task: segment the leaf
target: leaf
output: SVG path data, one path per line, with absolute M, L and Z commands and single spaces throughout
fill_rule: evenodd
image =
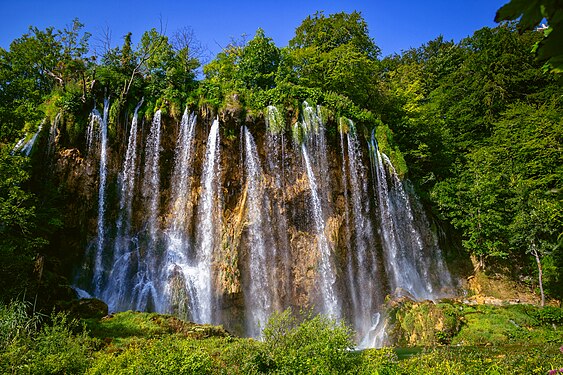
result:
M 542 13 L 541 0 L 512 0 L 500 8 L 497 12 L 495 18 L 495 22 L 514 20 L 522 17 L 519 23 L 519 28 L 521 31 L 530 30 L 539 24 L 544 17 L 543 17 Z

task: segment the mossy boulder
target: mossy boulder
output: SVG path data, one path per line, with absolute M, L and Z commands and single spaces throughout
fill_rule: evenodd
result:
M 405 299 L 392 306 L 389 313 L 391 320 L 392 327 L 389 332 L 391 341 L 400 346 L 406 347 L 411 346 L 431 346 L 449 344 L 454 336 L 458 333 L 461 328 L 463 320 L 458 307 L 448 302 L 444 302 L 436 303 L 432 301 L 427 301 L 417 302 Z
M 75 300 L 71 302 L 68 309 L 72 315 L 84 319 L 97 318 L 101 318 L 108 315 L 108 305 L 104 302 L 98 299 L 94 298 L 87 298 L 85 299 Z

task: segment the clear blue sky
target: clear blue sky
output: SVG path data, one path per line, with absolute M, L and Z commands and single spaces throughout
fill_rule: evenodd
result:
M 187 0 L 119 1 L 96 0 L 87 2 L 80 0 L 0 0 L 0 12 L 3 16 L 0 25 L 0 47 L 8 49 L 11 41 L 25 33 L 30 25 L 43 29 L 50 26 L 60 29 L 70 24 L 73 18 L 78 17 L 85 26 L 85 30 L 94 34 L 90 44 L 108 28 L 112 31 L 112 41 L 114 45 L 121 44 L 123 36 L 129 31 L 133 32 L 133 41 L 137 42 L 143 32 L 153 27 L 159 29 L 161 18 L 168 35 L 185 26 L 190 26 L 199 40 L 209 48 L 211 58 L 233 38 L 238 38 L 245 33 L 250 40 L 259 26 L 281 47 L 286 45 L 303 19 L 317 11 L 324 11 L 325 15 L 343 11 L 347 12 L 360 11 L 368 25 L 371 36 L 382 50 L 384 56 L 421 45 L 441 35 L 447 40 L 458 41 L 484 26 L 495 26 L 494 17 L 496 10 L 509 0 L 422 0 L 310 1 L 278 0 L 274 2 L 260 1 Z

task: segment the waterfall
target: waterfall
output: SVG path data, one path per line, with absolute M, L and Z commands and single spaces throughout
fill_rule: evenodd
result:
M 137 148 L 138 118 L 138 111 L 143 102 L 143 99 L 136 106 L 130 128 L 126 153 L 122 168 L 118 176 L 119 210 L 116 225 L 116 234 L 114 242 L 112 265 L 107 284 L 101 294 L 111 311 L 127 308 L 132 297 L 130 293 L 135 284 L 131 285 L 131 280 L 135 280 L 135 273 L 138 268 L 140 259 L 137 251 L 137 238 L 131 236 L 132 207 L 133 203 L 136 176 L 138 163 Z
M 168 211 L 171 216 L 167 231 L 167 245 L 165 257 L 165 263 L 162 268 L 164 273 L 161 279 L 166 282 L 165 293 L 167 297 L 167 310 L 175 312 L 179 316 L 190 319 L 197 307 L 193 305 L 196 297 L 192 278 L 189 276 L 192 268 L 189 263 L 189 254 L 193 251 L 191 241 L 187 237 L 188 225 L 193 215 L 193 211 L 191 199 L 191 191 L 192 185 L 191 180 L 193 172 L 192 168 L 194 149 L 194 136 L 197 117 L 194 113 L 189 114 L 186 108 L 181 121 L 176 146 L 173 171 L 170 188 L 171 192 L 170 205 Z
M 76 286 L 83 296 L 90 295 L 104 299 L 112 312 L 132 309 L 168 313 L 200 323 L 224 324 L 232 332 L 259 338 L 270 314 L 289 308 L 309 308 L 314 304 L 317 312 L 345 320 L 356 332 L 360 348 L 382 346 L 386 340 L 385 296 L 405 296 L 416 300 L 440 298 L 453 283 L 421 205 L 407 180 L 402 180 L 388 157 L 379 149 L 374 134 L 365 144 L 361 139 L 361 129 L 345 118 L 339 119 L 339 132 L 334 132 L 332 117 L 320 108 L 304 103 L 297 123 L 289 130 L 277 107 L 269 106 L 265 113 L 266 128 L 241 126 L 222 128 L 215 119 L 206 134 L 198 128 L 196 115 L 185 110 L 177 130 L 157 111 L 145 130 L 140 127 L 138 114 L 142 101 L 136 107 L 126 139 L 126 151 L 113 189 L 107 166 L 118 164 L 109 161 L 107 133 L 109 103 L 105 100 L 103 115 L 93 109 L 87 131 L 87 162 L 99 166 L 97 235 L 88 253 L 88 263 L 80 270 L 89 280 Z M 117 194 L 115 200 L 107 199 L 114 190 Z M 287 137 L 292 130 L 294 143 Z
M 435 283 L 445 288 L 451 284 L 451 278 L 441 259 L 441 252 L 435 240 L 431 243 L 423 241 L 419 227 L 415 223 L 410 200 L 401 181 L 388 157 L 379 151 L 375 138 L 372 134 L 370 145 L 373 172 L 375 177 L 376 191 L 379 208 L 382 241 L 384 252 L 387 273 L 391 278 L 390 283 L 395 295 L 406 295 L 418 300 L 438 298 L 439 294 L 434 288 Z M 424 221 L 424 226 L 429 227 L 428 223 Z M 422 211 L 419 216 L 424 217 Z M 437 280 L 433 280 L 435 274 Z
M 19 151 L 22 154 L 29 157 L 34 146 L 38 136 L 42 130 L 43 124 L 44 123 L 40 124 L 37 130 L 30 139 L 26 141 L 28 137 L 28 135 L 27 135 L 18 141 L 11 152 L 12 155 Z
M 191 166 L 193 157 L 193 141 L 197 116 L 193 113 L 188 114 L 187 108 L 182 117 L 179 134 L 177 142 L 173 173 L 171 183 L 171 203 L 168 211 L 172 214 L 171 232 L 178 236 L 186 229 L 186 225 L 190 212 L 187 207 L 189 202 L 190 188 L 190 180 L 192 172 Z
M 55 117 L 55 118 L 50 127 L 49 132 L 49 136 L 47 146 L 47 157 L 52 157 L 55 150 L 56 144 L 56 139 L 58 135 L 58 125 L 60 121 L 61 116 L 61 112 L 59 112 Z
M 353 325 L 359 336 L 363 337 L 370 331 L 376 320 L 374 313 L 383 299 L 381 294 L 382 286 L 378 282 L 381 276 L 378 271 L 377 259 L 375 249 L 376 240 L 369 205 L 368 180 L 366 171 L 362 161 L 355 127 L 352 121 L 345 119 L 341 119 L 340 135 L 343 158 L 343 181 L 346 203 L 346 210 L 345 214 L 347 231 L 348 267 L 349 292 L 352 304 L 352 311 Z M 343 125 L 346 127 L 345 142 Z M 347 149 L 347 164 L 344 156 Z M 346 163 L 348 168 L 346 173 Z M 351 210 L 347 207 L 351 206 Z
M 147 201 L 148 219 L 147 223 L 148 227 L 149 240 L 151 241 L 151 249 L 154 250 L 157 239 L 159 204 L 159 194 L 156 193 L 160 191 L 160 172 L 159 168 L 160 154 L 161 112 L 159 109 L 154 116 L 146 143 L 146 152 L 143 185 L 143 192 Z
M 134 192 L 137 161 L 137 142 L 138 120 L 138 111 L 144 100 L 141 100 L 135 108 L 133 117 L 130 129 L 126 153 L 121 172 L 119 176 L 119 184 L 120 188 L 119 215 L 117 225 L 117 236 L 127 238 L 129 234 L 132 211 L 132 205 Z
M 336 289 L 336 269 L 332 254 L 333 250 L 326 233 L 326 218 L 329 214 L 328 167 L 324 126 L 319 111 L 314 110 L 306 101 L 303 106 L 303 116 L 301 126 L 305 138 L 301 144 L 301 150 L 311 196 L 311 207 L 319 256 L 317 273 L 320 281 L 320 297 L 322 301 L 322 312 L 334 318 L 341 318 L 341 302 Z M 313 168 L 317 171 L 319 178 L 316 177 Z M 312 150 L 312 159 L 309 155 L 309 150 Z
M 332 317 L 336 318 L 340 318 L 340 308 L 335 289 L 335 282 L 336 282 L 334 265 L 331 254 L 331 249 L 325 231 L 325 222 L 323 218 L 323 212 L 321 202 L 319 197 L 316 179 L 312 169 L 307 150 L 304 143 L 302 146 L 302 153 L 305 164 L 307 174 L 311 193 L 312 210 L 315 227 L 315 231 L 317 236 L 317 245 L 320 257 L 318 273 L 320 278 L 320 282 L 321 296 L 323 304 L 323 313 L 327 314 Z
M 109 109 L 109 100 L 107 97 L 104 101 L 103 117 L 101 117 L 98 111 L 94 109 L 91 115 L 89 130 L 89 134 L 95 134 L 93 129 L 97 128 L 97 134 L 96 139 L 100 139 L 99 154 L 99 176 L 98 199 L 98 209 L 97 232 L 94 277 L 94 284 L 95 294 L 99 295 L 103 286 L 102 279 L 105 272 L 103 264 L 105 233 L 105 197 L 107 170 L 107 121 Z M 91 142 L 88 146 L 92 147 Z
M 133 289 L 134 300 L 136 301 L 135 308 L 139 310 L 157 310 L 161 305 L 159 297 L 157 282 L 159 255 L 156 250 L 159 244 L 159 235 L 158 231 L 160 227 L 158 219 L 159 218 L 160 186 L 160 154 L 161 122 L 161 112 L 159 109 L 154 115 L 146 142 L 142 186 L 142 190 L 145 201 L 145 209 L 147 210 L 146 231 L 144 246 L 141 250 L 144 252 L 138 254 L 139 266 L 136 273 L 136 283 Z
M 220 175 L 220 151 L 219 122 L 216 118 L 212 124 L 207 141 L 203 172 L 201 179 L 202 183 L 200 200 L 197 214 L 196 235 L 197 252 L 195 258 L 193 272 L 188 276 L 193 282 L 196 293 L 194 306 L 198 306 L 193 313 L 194 322 L 207 323 L 212 322 L 213 289 L 212 284 L 212 265 L 215 247 L 218 245 L 217 238 L 220 238 L 221 208 Z
M 346 230 L 345 233 L 345 240 L 347 264 L 347 284 L 348 294 L 350 298 L 353 311 L 357 311 L 359 307 L 359 292 L 355 282 L 354 271 L 354 260 L 352 244 L 352 236 L 350 228 L 350 210 L 349 197 L 348 180 L 347 178 L 348 174 L 346 166 L 346 145 L 344 141 L 344 131 L 343 126 L 341 123 L 339 127 L 340 133 L 340 142 L 342 154 L 342 173 L 341 180 L 344 196 L 344 200 L 345 204 L 344 209 L 344 222 Z
M 249 291 L 245 293 L 248 316 L 248 332 L 252 337 L 257 337 L 264 326 L 269 316 L 273 311 L 275 289 L 270 281 L 270 277 L 275 280 L 275 244 L 272 240 L 271 221 L 269 216 L 270 208 L 268 197 L 265 190 L 262 170 L 254 141 L 248 129 L 244 126 L 245 148 L 245 166 L 247 190 L 247 213 L 249 264 Z

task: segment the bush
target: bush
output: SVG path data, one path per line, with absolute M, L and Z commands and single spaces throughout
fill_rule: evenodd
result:
M 0 351 L 4 350 L 14 342 L 32 335 L 38 328 L 40 324 L 40 316 L 36 314 L 31 316 L 27 313 L 28 305 L 27 303 L 20 301 L 14 301 L 6 305 L 0 303 Z
M 533 315 L 537 320 L 543 324 L 550 324 L 559 325 L 563 324 L 563 309 L 561 308 L 550 306 L 546 306 L 542 308 L 535 310 Z
M 453 375 L 464 374 L 547 374 L 550 369 L 557 368 L 556 364 L 561 362 L 561 355 L 556 352 L 558 348 L 552 346 L 539 348 L 521 347 L 515 347 L 507 348 L 497 347 L 445 348 L 438 349 L 409 358 L 399 362 L 400 374 L 449 374 Z
M 322 315 L 303 314 L 299 317 L 293 316 L 291 308 L 281 313 L 273 314 L 263 331 L 264 343 L 267 352 L 271 359 L 269 369 L 281 374 L 295 373 L 304 374 L 341 374 L 349 372 L 357 366 L 359 357 L 350 355 L 350 349 L 354 346 L 352 338 L 352 331 L 345 324 Z
M 198 342 L 193 340 L 183 340 L 170 336 L 162 339 L 134 343 L 126 349 L 119 353 L 100 352 L 93 365 L 87 372 L 87 374 L 206 374 L 211 373 L 212 363 L 210 355 L 200 347 Z
M 38 314 L 28 314 L 24 303 L 18 302 L 13 302 L 7 306 L 0 306 L 0 372 L 7 373 L 53 374 L 64 373 L 83 373 L 89 365 L 90 340 L 83 329 L 80 334 L 74 334 L 73 330 L 79 328 L 76 320 L 69 320 L 66 314 L 61 313 L 51 314 L 51 323 L 39 328 L 40 320 Z
M 398 373 L 398 357 L 392 348 L 383 348 L 381 349 L 368 349 L 361 352 L 361 365 L 359 368 L 359 374 L 365 374 L 390 375 Z

